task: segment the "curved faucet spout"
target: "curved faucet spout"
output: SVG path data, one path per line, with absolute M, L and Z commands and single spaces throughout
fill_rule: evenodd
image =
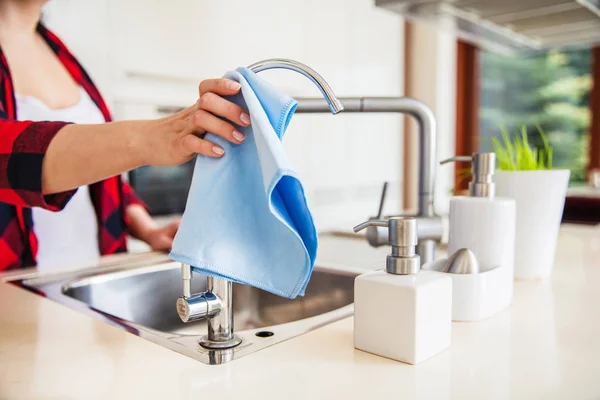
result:
M 338 99 L 332 89 L 322 76 L 305 64 L 293 60 L 283 59 L 270 59 L 262 60 L 247 67 L 255 73 L 270 69 L 288 69 L 299 73 L 310 79 L 320 90 L 327 102 L 331 111 L 334 115 L 344 110 L 342 103 Z

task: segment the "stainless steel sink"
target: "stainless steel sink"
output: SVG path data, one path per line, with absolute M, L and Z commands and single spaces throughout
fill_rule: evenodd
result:
M 184 324 L 178 317 L 175 307 L 176 300 L 181 294 L 181 278 L 180 265 L 169 261 L 165 256 L 158 256 L 151 261 L 144 260 L 131 263 L 45 277 L 14 279 L 13 283 L 159 344 L 209 364 L 219 364 L 246 355 L 351 315 L 353 311 L 353 280 L 362 271 L 336 267 L 316 267 L 304 296 L 291 300 L 279 297 L 252 287 L 234 284 L 234 322 L 236 334 L 243 340 L 241 346 L 226 350 L 210 350 L 202 348 L 198 343 L 199 336 L 206 333 L 206 322 L 202 321 Z M 194 274 L 193 293 L 205 291 L 206 280 Z

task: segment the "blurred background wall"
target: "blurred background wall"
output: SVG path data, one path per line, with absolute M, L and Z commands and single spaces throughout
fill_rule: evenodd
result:
M 187 106 L 196 100 L 198 82 L 205 78 L 220 76 L 227 70 L 266 58 L 281 57 L 292 58 L 310 65 L 325 77 L 339 96 L 392 96 L 409 95 L 427 102 L 437 115 L 439 129 L 438 158 L 450 156 L 454 153 L 454 115 L 455 37 L 426 27 L 408 27 L 400 16 L 374 7 L 372 0 L 290 0 L 285 2 L 270 0 L 171 0 L 52 0 L 47 5 L 44 18 L 47 24 L 59 34 L 83 63 L 109 102 L 116 118 L 149 118 L 167 114 L 176 107 Z M 346 228 L 376 212 L 383 181 L 391 181 L 385 213 L 394 213 L 413 208 L 416 191 L 417 144 L 415 127 L 398 115 L 371 114 L 325 115 L 296 115 L 283 142 L 303 180 L 319 229 Z M 319 96 L 318 90 L 302 76 L 286 71 L 267 71 L 262 76 L 294 96 Z M 436 185 L 437 207 L 444 212 L 453 182 L 453 169 L 449 167 L 440 171 Z

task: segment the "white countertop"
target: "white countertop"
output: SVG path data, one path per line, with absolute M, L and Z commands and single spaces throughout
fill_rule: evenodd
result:
M 567 226 L 561 229 L 554 275 L 548 281 L 516 282 L 513 307 L 488 320 L 476 323 L 453 323 L 452 348 L 415 367 L 368 354 L 353 349 L 351 317 L 288 341 L 220 366 L 208 366 L 8 284 L 0 285 L 0 399 L 115 399 L 119 398 L 170 399 L 236 398 L 335 399 L 419 398 L 428 399 L 550 399 L 598 399 L 600 394 L 600 228 Z M 348 245 L 337 242 L 321 249 L 320 258 L 327 262 L 340 262 L 339 257 L 350 257 L 355 263 L 376 266 L 384 260 L 385 249 L 372 250 L 353 241 Z

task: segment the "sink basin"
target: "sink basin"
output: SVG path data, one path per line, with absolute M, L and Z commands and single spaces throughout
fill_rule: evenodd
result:
M 242 344 L 235 348 L 224 350 L 207 350 L 198 345 L 198 338 L 207 332 L 206 321 L 198 321 L 185 324 L 179 319 L 175 307 L 176 301 L 182 292 L 180 264 L 169 261 L 165 256 L 158 256 L 151 261 L 145 260 L 114 267 L 107 267 L 43 277 L 16 279 L 13 283 L 142 337 L 208 364 L 221 364 L 307 332 L 350 315 L 353 311 L 353 290 L 354 278 L 362 271 L 336 267 L 316 266 L 305 295 L 292 300 L 283 298 L 249 286 L 234 284 L 234 325 L 236 333 L 242 340 Z M 206 290 L 206 278 L 194 273 L 192 281 L 193 294 Z
M 149 268 L 143 268 L 73 281 L 64 285 L 62 290 L 64 294 L 87 304 L 94 309 L 162 332 L 176 334 L 203 335 L 206 331 L 206 321 L 183 323 L 175 311 L 175 302 L 182 292 L 180 263 L 169 263 Z M 304 297 L 299 297 L 293 300 L 285 299 L 253 287 L 238 284 L 234 284 L 234 325 L 236 330 L 241 331 L 288 323 L 326 313 L 353 303 L 353 288 L 354 276 L 338 272 L 316 269 Z M 206 278 L 195 273 L 192 280 L 192 293 L 206 292 Z

